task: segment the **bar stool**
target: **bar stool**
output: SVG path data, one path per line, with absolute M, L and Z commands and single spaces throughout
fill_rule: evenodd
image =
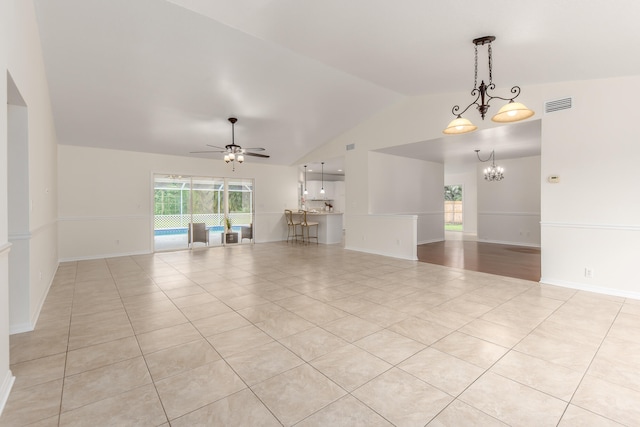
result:
M 297 240 L 298 236 L 302 236 L 302 234 L 297 234 L 297 227 L 300 226 L 302 231 L 302 225 L 300 221 L 295 221 L 293 217 L 293 211 L 286 209 L 285 212 L 285 216 L 287 223 L 288 229 L 287 242 L 289 242 L 289 238 Z
M 303 217 L 301 225 L 303 243 L 307 242 L 311 239 L 316 239 L 316 243 L 318 243 L 318 230 L 319 222 L 307 222 L 307 211 L 303 211 Z M 311 227 L 315 227 L 316 230 L 315 235 L 310 235 L 309 231 Z M 305 236 L 305 229 L 306 231 L 306 239 Z

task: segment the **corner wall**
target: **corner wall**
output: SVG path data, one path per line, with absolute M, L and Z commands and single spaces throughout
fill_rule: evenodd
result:
M 18 285 L 28 289 L 28 302 L 25 306 L 26 316 L 31 324 L 27 327 L 33 327 L 58 265 L 57 238 L 57 205 L 56 158 L 57 142 L 36 18 L 32 0 L 5 0 L 0 2 L 0 197 L 0 412 L 3 407 L 13 381 L 10 369 L 9 336 L 9 310 L 15 309 L 8 295 L 10 266 L 8 260 L 10 247 L 9 236 L 7 162 L 7 105 L 10 101 L 7 89 L 8 84 L 7 73 L 10 73 L 28 109 L 28 150 L 29 226 L 27 239 L 30 247 L 38 249 L 29 251 L 28 259 L 30 279 Z
M 497 160 L 496 164 L 505 169 L 505 179 L 498 182 L 491 182 L 484 180 L 483 170 L 487 167 L 487 163 L 479 163 L 476 169 L 478 188 L 478 240 L 486 242 L 536 247 L 540 247 L 540 156 L 526 158 Z
M 444 169 L 442 164 L 413 159 L 375 152 L 370 152 L 368 156 L 369 168 L 369 214 L 376 214 L 417 215 L 417 244 L 421 244 L 444 240 L 444 210 L 443 205 Z

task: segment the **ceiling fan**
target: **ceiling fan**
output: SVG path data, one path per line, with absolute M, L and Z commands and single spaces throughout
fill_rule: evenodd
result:
M 252 151 L 264 151 L 265 149 L 260 147 L 248 148 L 243 148 L 235 143 L 235 124 L 239 119 L 232 117 L 227 119 L 232 125 L 232 143 L 223 147 L 206 144 L 208 146 L 218 150 L 194 151 L 190 153 L 224 153 L 224 159 L 226 163 L 233 162 L 244 163 L 244 156 L 251 156 L 263 158 L 268 158 L 271 156 L 264 154 L 256 153 Z

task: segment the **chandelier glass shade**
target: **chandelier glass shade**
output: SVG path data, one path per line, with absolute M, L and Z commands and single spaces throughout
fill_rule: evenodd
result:
M 501 167 L 494 164 L 489 167 L 485 169 L 484 170 L 484 179 L 491 182 L 492 181 L 500 181 L 504 179 L 504 169 Z
M 443 131 L 444 134 L 461 134 L 471 132 L 478 128 L 470 120 L 461 116 L 473 105 L 480 113 L 483 120 L 490 107 L 490 102 L 494 99 L 499 99 L 505 101 L 509 101 L 492 118 L 493 122 L 506 123 L 519 121 L 533 116 L 534 112 L 521 103 L 513 101 L 520 95 L 521 89 L 517 86 L 513 86 L 510 91 L 513 96 L 509 97 L 494 96 L 492 92 L 495 88 L 495 84 L 492 80 L 492 55 L 491 42 L 495 41 L 495 36 L 485 36 L 473 40 L 475 47 L 475 64 L 474 87 L 470 94 L 476 98 L 463 110 L 459 105 L 455 105 L 452 109 L 452 113 L 455 117 Z M 478 46 L 486 45 L 488 45 L 488 56 L 489 84 L 485 84 L 483 79 L 479 85 L 477 84 L 478 74 Z
M 504 178 L 504 168 L 500 167 L 495 164 L 495 153 L 493 150 L 490 155 L 486 160 L 482 160 L 479 155 L 479 150 L 475 150 L 479 161 L 484 162 L 492 161 L 492 165 L 484 169 L 484 179 L 490 182 L 497 181 L 502 181 Z

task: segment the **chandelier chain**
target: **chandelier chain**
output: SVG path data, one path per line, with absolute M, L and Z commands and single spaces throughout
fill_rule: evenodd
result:
M 488 47 L 488 56 L 489 76 L 489 85 L 493 84 L 492 83 L 492 51 L 491 44 L 489 44 Z
M 476 44 L 475 46 L 475 64 L 474 83 L 474 89 L 478 88 L 477 87 L 477 83 L 478 67 L 478 48 Z

